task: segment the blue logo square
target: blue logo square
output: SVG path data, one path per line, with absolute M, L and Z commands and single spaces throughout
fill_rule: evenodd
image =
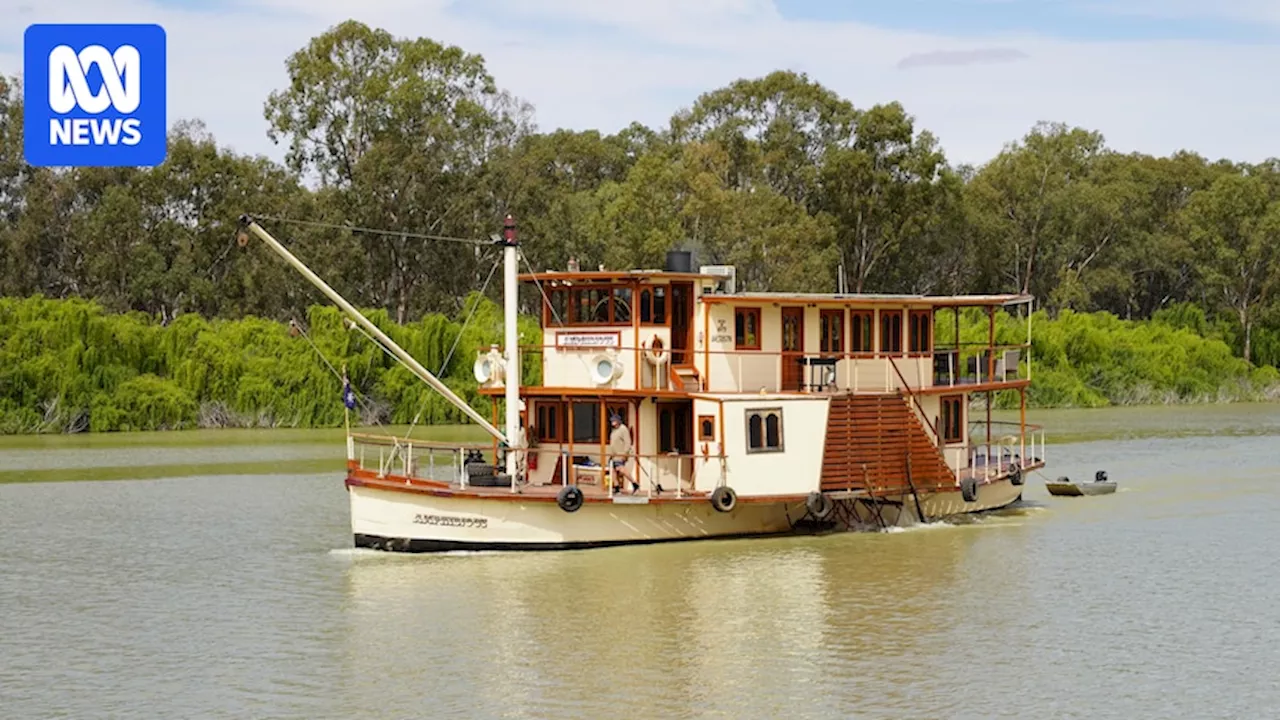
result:
M 27 163 L 37 166 L 155 166 L 165 160 L 167 145 L 166 92 L 166 32 L 157 24 L 35 24 L 28 27 L 24 36 L 24 150 Z

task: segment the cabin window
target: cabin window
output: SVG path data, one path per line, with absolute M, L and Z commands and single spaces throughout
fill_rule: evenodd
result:
M 928 354 L 932 351 L 932 334 L 933 314 L 931 310 L 914 310 L 909 312 L 908 349 L 911 354 L 923 355 Z
M 565 429 L 565 403 L 553 401 L 538 401 L 536 405 L 536 425 L 534 429 L 535 436 L 539 441 L 548 442 L 563 442 L 566 436 Z
M 658 425 L 659 453 L 665 453 L 692 454 L 692 429 L 690 425 L 692 418 L 689 405 L 661 404 L 658 407 Z
M 873 337 L 872 310 L 852 310 L 850 313 L 851 317 L 850 352 L 855 353 L 864 353 L 869 354 L 874 352 Z
M 760 334 L 761 320 L 761 312 L 759 308 L 735 308 L 735 349 L 742 350 L 759 350 L 761 346 Z
M 662 286 L 645 286 L 639 291 L 636 310 L 639 314 L 641 323 L 662 325 L 666 323 L 666 288 Z
M 782 408 L 768 408 L 746 410 L 747 430 L 747 453 L 772 452 L 780 452 L 784 450 L 783 442 L 782 415 Z
M 963 442 L 963 395 L 953 395 L 941 397 L 941 426 L 939 430 L 945 443 L 956 443 Z
M 631 323 L 632 315 L 632 289 L 624 287 L 614 287 L 613 292 L 612 315 L 612 324 L 627 324 Z
M 568 294 L 562 290 L 552 290 L 544 303 L 544 326 L 562 326 L 570 324 Z
M 602 418 L 598 402 L 576 401 L 572 403 L 572 421 L 573 429 L 572 442 L 577 443 L 601 443 Z
M 666 324 L 665 290 L 646 285 L 639 293 L 629 284 L 613 284 L 601 283 L 570 287 L 552 288 L 546 291 L 547 298 L 543 303 L 543 326 L 590 325 L 631 325 L 638 312 L 641 322 L 645 323 Z
M 698 424 L 700 441 L 715 441 L 715 424 L 714 417 L 710 415 L 700 415 Z
M 887 354 L 898 354 L 902 352 L 902 326 L 903 314 L 899 311 L 881 311 L 880 346 L 880 352 Z
M 820 311 L 820 351 L 824 353 L 844 353 L 843 335 L 844 323 L 844 310 L 840 309 L 832 310 L 825 309 Z

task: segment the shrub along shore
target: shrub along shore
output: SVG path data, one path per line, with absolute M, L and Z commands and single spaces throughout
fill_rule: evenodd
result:
M 340 427 L 344 422 L 341 373 L 344 366 L 358 399 L 353 424 L 447 424 L 465 422 L 463 415 L 386 354 L 330 306 L 312 306 L 296 325 L 254 317 L 223 321 L 186 313 L 165 325 L 143 313 L 113 314 L 91 300 L 0 297 L 0 434 L 184 429 L 199 427 Z M 1147 321 L 1123 321 L 1107 313 L 1062 313 L 1052 320 L 1041 312 L 1033 315 L 1032 378 L 1028 404 L 1035 408 L 1245 401 L 1280 398 L 1280 374 L 1272 367 L 1255 368 L 1235 355 L 1222 339 L 1206 336 L 1204 317 L 1194 307 L 1179 307 Z M 489 401 L 479 395 L 471 371 L 476 349 L 501 341 L 501 308 L 476 294 L 468 298 L 458 318 L 433 313 L 414 323 L 395 324 L 384 309 L 367 312 L 371 320 L 475 407 L 487 412 Z M 962 315 L 961 336 L 965 342 L 985 342 L 988 330 L 986 316 L 978 312 Z M 1013 344 L 1025 341 L 1026 320 L 1000 315 L 996 342 Z M 520 331 L 522 345 L 539 343 L 536 319 L 522 317 Z M 537 355 L 524 356 L 524 377 L 531 383 L 540 379 Z M 939 323 L 938 341 L 949 341 L 950 323 Z M 1004 393 L 997 405 L 1008 407 L 1017 401 L 1014 393 Z

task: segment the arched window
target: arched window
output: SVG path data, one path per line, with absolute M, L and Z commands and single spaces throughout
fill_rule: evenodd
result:
M 746 417 L 748 430 L 747 447 L 747 453 L 770 452 L 784 452 L 784 440 L 781 408 L 759 408 L 746 410 Z

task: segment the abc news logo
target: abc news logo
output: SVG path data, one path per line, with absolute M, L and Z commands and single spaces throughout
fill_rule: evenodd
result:
M 67 45 L 59 45 L 49 53 L 49 106 L 54 113 L 67 114 L 78 108 L 85 113 L 98 115 L 111 107 L 121 114 L 134 113 L 140 105 L 140 53 L 133 45 L 122 45 L 112 53 L 100 45 L 87 46 L 78 53 Z M 135 118 L 51 118 L 49 144 L 98 145 L 137 145 L 142 139 L 140 119 Z M 101 89 L 95 93 L 90 90 L 86 72 L 95 66 L 102 75 Z
M 39 25 L 28 26 L 24 39 L 25 105 L 25 154 L 29 164 L 44 166 L 154 166 L 163 161 L 166 150 L 166 36 L 159 25 Z

